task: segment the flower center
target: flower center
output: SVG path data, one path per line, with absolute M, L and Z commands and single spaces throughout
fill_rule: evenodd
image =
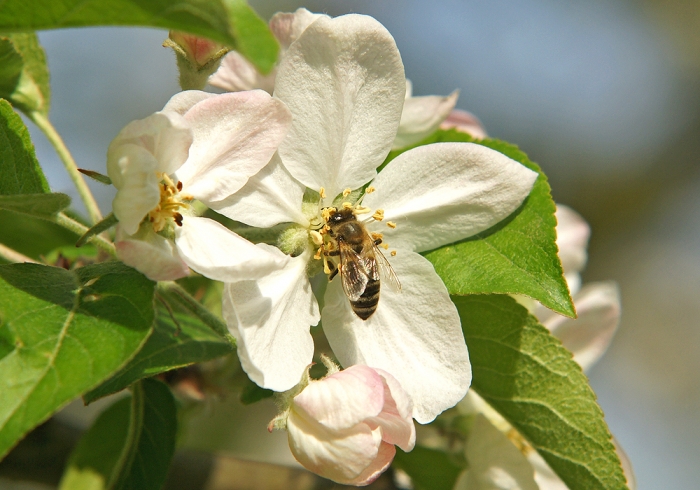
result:
M 186 209 L 190 208 L 190 202 L 194 199 L 191 195 L 181 193 L 182 189 L 182 182 L 178 181 L 176 185 L 167 174 L 159 173 L 158 175 L 161 179 L 159 184 L 160 198 L 159 204 L 148 214 L 148 219 L 152 224 L 153 228 L 156 233 L 163 231 L 167 227 L 172 227 L 173 223 L 179 226 L 182 226 L 183 215 L 180 213 L 180 209 Z

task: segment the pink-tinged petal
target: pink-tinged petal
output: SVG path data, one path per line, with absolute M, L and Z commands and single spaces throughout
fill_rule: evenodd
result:
M 406 99 L 401 117 L 399 128 L 393 144 L 393 150 L 407 147 L 417 143 L 436 131 L 440 125 L 448 116 L 455 106 L 460 92 L 456 90 L 448 96 L 431 96 L 411 97 Z
M 497 429 L 482 415 L 477 415 L 466 446 L 465 452 L 469 465 L 469 470 L 465 477 L 455 486 L 455 490 L 495 490 L 499 489 L 520 490 L 539 490 L 539 486 L 535 483 L 533 467 L 515 445 L 501 432 Z
M 263 75 L 247 60 L 239 53 L 234 50 L 225 55 L 217 71 L 210 77 L 208 81 L 211 85 L 230 92 L 246 91 L 256 89 L 261 89 L 269 93 L 273 92 L 276 75 L 276 69 L 267 75 Z
M 292 13 L 282 12 L 278 12 L 270 19 L 269 26 L 273 34 L 280 43 L 282 50 L 286 50 L 312 23 L 322 17 L 329 18 L 327 15 L 313 13 L 302 7 Z
M 121 166 L 116 164 L 122 157 L 123 147 L 139 146 L 152 155 L 156 162 L 154 171 L 170 174 L 174 172 L 184 164 L 187 159 L 193 136 L 187 123 L 180 115 L 176 114 L 159 112 L 140 120 L 133 121 L 124 127 L 109 146 L 107 157 L 107 166 L 108 174 L 118 189 L 122 187 L 122 175 L 124 170 Z
M 390 247 L 404 248 L 418 252 L 434 249 L 477 234 L 493 226 L 514 212 L 529 194 L 538 174 L 500 153 L 480 145 L 469 143 L 436 143 L 409 150 L 390 162 L 379 174 L 372 184 L 376 192 L 366 195 L 363 204 L 373 209 L 384 209 L 385 220 L 397 223 L 396 229 L 383 227 L 381 231 Z
M 590 227 L 582 217 L 572 209 L 564 205 L 558 204 L 556 212 L 557 224 L 557 238 L 556 242 L 559 250 L 558 254 L 561 261 L 564 271 L 571 293 L 575 294 L 578 290 L 580 286 L 580 273 L 585 266 L 587 259 L 587 248 L 590 235 Z
M 608 282 L 586 284 L 578 293 L 573 296 L 578 318 L 572 319 L 559 315 L 553 314 L 543 323 L 553 334 L 561 340 L 563 345 L 574 354 L 574 358 L 582 367 L 584 371 L 588 369 L 600 359 L 607 349 L 614 335 L 619 323 L 621 311 L 619 292 L 616 284 Z
M 275 154 L 270 163 L 254 176 L 236 193 L 224 200 L 209 203 L 211 208 L 228 217 L 251 226 L 266 228 L 282 223 L 288 222 L 297 223 L 305 227 L 309 224 L 307 219 L 302 212 L 302 198 L 306 188 L 293 178 L 281 163 L 278 154 Z
M 115 244 L 118 258 L 127 265 L 135 268 L 154 281 L 168 281 L 178 279 L 189 275 L 189 268 L 178 254 L 173 242 L 153 232 L 150 227 L 145 227 L 135 235 L 129 235 L 125 233 L 122 226 L 117 225 L 117 237 Z
M 393 457 L 387 459 L 387 454 L 379 454 L 382 445 L 380 428 L 373 430 L 365 424 L 358 424 L 349 429 L 341 430 L 331 430 L 312 419 L 307 418 L 303 412 L 297 412 L 293 405 L 287 421 L 289 445 L 293 455 L 306 469 L 339 483 L 350 483 L 358 479 L 368 480 L 384 470 Z M 385 466 L 380 470 L 372 464 L 378 459 Z M 369 468 L 371 475 L 365 475 Z
M 183 116 L 195 105 L 200 102 L 217 96 L 218 95 L 197 90 L 189 90 L 187 91 L 180 92 L 171 97 L 164 107 L 162 113 L 168 114 L 173 113 Z
M 465 396 L 471 381 L 471 368 L 458 314 L 442 281 L 435 272 L 433 267 L 423 256 L 400 249 L 395 257 L 388 257 L 402 285 L 401 291 L 395 291 L 383 280 L 377 311 L 364 322 L 354 314 L 338 280 L 331 281 L 326 292 L 322 318 L 323 327 L 332 348 L 342 365 L 364 364 L 387 371 L 398 381 L 413 401 L 413 416 L 419 423 L 428 423 L 444 410 L 453 406 Z
M 177 176 L 185 184 L 185 191 L 206 203 L 223 200 L 241 188 L 246 182 L 269 162 L 287 131 L 291 116 L 285 105 L 261 90 L 223 94 L 200 101 L 183 115 L 193 131 L 194 139 L 187 162 L 178 171 Z
M 382 377 L 370 367 L 357 365 L 338 372 L 321 380 L 311 382 L 293 401 L 296 410 L 304 412 L 305 416 L 314 420 L 331 430 L 341 430 L 350 428 L 368 418 L 378 416 L 384 407 L 384 386 Z
M 225 284 L 223 298 L 223 316 L 231 332 L 238 341 L 238 354 L 243 368 L 252 380 L 262 387 L 278 391 L 285 391 L 298 384 L 305 370 L 312 361 L 313 341 L 309 330 L 311 325 L 316 325 L 320 318 L 318 306 L 306 273 L 310 252 L 290 259 L 286 267 L 255 281 L 243 281 Z M 275 247 L 259 244 L 262 249 L 282 257 L 287 257 Z
M 395 446 L 386 442 L 381 442 L 377 455 L 370 465 L 358 476 L 355 478 L 346 482 L 341 482 L 349 485 L 362 486 L 368 485 L 375 481 L 389 466 L 395 457 L 396 451 Z
M 468 134 L 473 137 L 479 139 L 487 138 L 487 133 L 481 121 L 472 113 L 458 109 L 454 109 L 440 126 L 440 129 L 449 129 L 453 128 L 461 132 Z
M 255 245 L 229 230 L 219 223 L 211 219 L 191 216 L 185 216 L 182 222 L 182 226 L 177 228 L 175 242 L 180 255 L 190 268 L 211 279 L 227 282 L 257 279 L 279 270 L 287 265 L 289 258 L 276 253 L 272 253 Z
M 321 18 L 311 24 L 291 46 L 280 63 L 274 94 L 288 106 L 294 116 L 289 135 L 280 146 L 279 152 L 284 164 L 293 176 L 306 186 L 315 190 L 324 187 L 331 200 L 345 188 L 358 188 L 371 180 L 390 149 L 398 127 L 404 102 L 405 80 L 401 59 L 394 40 L 385 28 L 375 20 L 365 16 L 351 14 L 332 19 Z
M 416 434 L 412 416 L 413 412 L 413 405 L 411 399 L 397 380 L 389 373 L 380 369 L 374 370 L 382 376 L 384 391 L 384 406 L 381 413 L 376 417 L 372 418 L 371 422 L 378 424 L 382 429 L 382 437 L 384 442 L 398 446 L 406 452 L 411 451 L 415 445 Z

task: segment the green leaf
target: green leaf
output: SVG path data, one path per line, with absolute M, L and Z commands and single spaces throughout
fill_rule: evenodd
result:
M 46 193 L 43 194 L 0 195 L 0 209 L 8 210 L 44 219 L 51 219 L 55 214 L 69 206 L 71 201 L 70 197 L 61 193 Z
M 463 468 L 452 462 L 447 454 L 441 451 L 420 446 L 416 446 L 411 452 L 407 453 L 398 448 L 392 465 L 406 472 L 411 478 L 417 490 L 452 490 L 455 484 L 457 479 Z
M 28 131 L 19 115 L 15 113 L 10 103 L 0 98 L 0 195 L 33 194 L 46 193 L 50 192 L 49 186 L 36 158 L 34 148 Z
M 82 267 L 73 271 L 35 264 L 0 265 L 0 335 L 13 347 L 0 361 L 0 457 L 5 454 L 24 434 L 71 400 L 100 383 L 124 365 L 141 347 L 152 330 L 154 283 L 136 271 L 117 261 Z
M 246 377 L 241 392 L 239 399 L 242 405 L 249 405 L 273 396 L 274 392 L 271 390 L 262 388 Z
M 96 181 L 106 185 L 112 185 L 112 181 L 109 176 L 100 173 L 95 171 L 84 169 L 78 168 L 79 172 L 91 178 Z
M 75 247 L 80 247 L 84 245 L 90 238 L 103 232 L 114 226 L 118 223 L 118 220 L 114 214 L 110 212 L 110 214 L 89 229 L 80 237 L 76 243 Z
M 0 30 L 32 30 L 103 25 L 141 26 L 163 28 L 188 32 L 220 42 L 238 51 L 264 73 L 268 73 L 276 63 L 279 46 L 265 23 L 244 0 L 34 0 L 5 0 L 0 11 Z
M 194 318 L 177 312 L 173 313 L 176 323 L 165 308 L 158 308 L 154 332 L 144 346 L 122 370 L 97 388 L 85 394 L 83 398 L 86 403 L 90 403 L 99 398 L 120 391 L 139 379 L 151 376 L 195 363 L 210 360 L 231 353 L 233 349 L 230 343 L 218 336 L 206 325 Z
M 177 421 L 175 402 L 168 388 L 162 383 L 152 380 L 146 380 L 134 386 L 134 395 L 117 401 L 100 415 L 93 425 L 82 437 L 71 456 L 58 490 L 105 490 L 109 489 L 156 490 L 162 487 L 174 452 Z
M 75 249 L 75 244 L 79 236 L 52 222 L 13 212 L 0 210 L 0 242 L 14 250 L 38 260 L 43 256 L 51 255 L 57 249 L 67 246 L 85 255 L 90 252 L 84 248 Z
M 626 489 L 625 478 L 601 410 L 585 376 L 569 351 L 512 298 L 498 295 L 452 297 L 458 309 L 470 355 L 473 372 L 472 388 L 517 429 L 545 459 L 571 490 Z
M 8 99 L 18 108 L 29 115 L 33 112 L 39 112 L 47 116 L 50 106 L 50 94 L 49 75 L 45 53 L 39 43 L 36 34 L 32 32 L 6 35 L 0 38 L 0 91 L 0 97 Z M 2 66 L 3 61 L 7 62 L 7 66 Z
M 515 146 L 495 139 L 475 140 L 468 135 L 454 130 L 440 130 L 419 144 L 450 141 L 457 142 L 472 142 L 494 149 L 540 174 L 530 194 L 521 207 L 510 216 L 490 229 L 467 239 L 424 254 L 433 265 L 451 294 L 522 294 L 538 300 L 547 307 L 566 316 L 575 317 L 575 309 L 564 278 L 556 244 L 556 232 L 555 205 L 552 199 L 547 179 L 538 166 L 529 160 L 527 156 Z M 403 150 L 390 153 L 387 162 L 400 154 Z

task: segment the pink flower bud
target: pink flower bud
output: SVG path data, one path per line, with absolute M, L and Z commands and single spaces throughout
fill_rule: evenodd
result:
M 178 31 L 170 31 L 169 36 L 170 40 L 179 46 L 185 54 L 189 61 L 197 66 L 201 67 L 213 60 L 220 58 L 225 47 L 221 44 L 204 38 Z
M 475 138 L 482 139 L 487 137 L 487 134 L 480 120 L 473 114 L 469 112 L 457 109 L 453 109 L 449 115 L 440 126 L 440 129 L 449 129 L 453 128 L 461 132 L 466 133 Z
M 412 401 L 395 378 L 385 371 L 357 364 L 345 370 L 334 373 L 321 380 L 310 382 L 301 393 L 294 397 L 288 412 L 287 426 L 290 449 L 297 460 L 309 470 L 341 484 L 366 485 L 375 480 L 390 464 L 396 452 L 395 445 L 406 451 L 412 450 L 415 443 L 415 428 L 412 421 Z

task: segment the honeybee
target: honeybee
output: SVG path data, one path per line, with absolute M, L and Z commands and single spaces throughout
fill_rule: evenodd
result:
M 354 313 L 363 320 L 367 320 L 376 310 L 378 305 L 380 289 L 380 268 L 383 276 L 399 291 L 401 287 L 397 277 L 391 266 L 377 246 L 382 242 L 381 238 L 373 239 L 362 223 L 358 220 L 352 208 L 344 208 L 339 210 L 331 211 L 327 220 L 330 235 L 337 242 L 337 250 L 332 250 L 326 253 L 332 256 L 339 255 L 339 266 L 333 270 L 329 276 L 331 281 L 339 271 L 342 285 Z

